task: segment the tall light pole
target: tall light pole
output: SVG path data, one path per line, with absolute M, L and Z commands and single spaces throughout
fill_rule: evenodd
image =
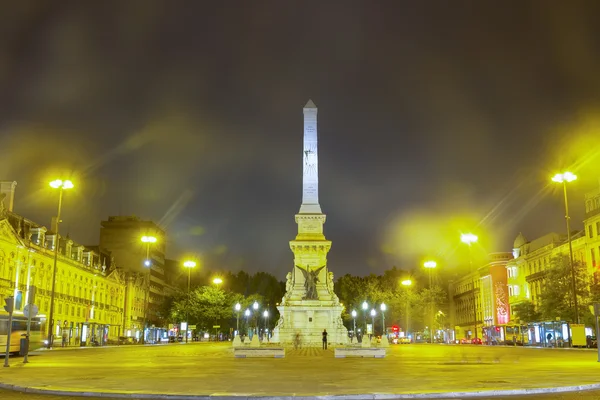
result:
M 556 174 L 552 179 L 552 181 L 563 184 L 564 199 L 565 207 L 565 215 L 567 230 L 567 239 L 569 247 L 570 257 L 570 265 L 572 282 L 573 300 L 576 321 L 579 325 L 578 302 L 576 288 L 576 281 L 573 257 L 573 253 L 571 237 L 570 222 L 567 191 L 567 183 L 576 180 L 577 176 L 570 172 L 565 172 L 560 174 Z
M 469 266 L 470 272 L 473 272 L 473 266 L 471 246 L 478 241 L 478 237 L 471 233 L 461 234 L 461 242 L 462 242 L 468 245 L 469 253 Z M 480 278 L 476 276 L 473 281 L 473 300 L 474 302 L 473 306 L 474 328 L 475 339 L 479 338 L 478 337 L 477 308 L 478 310 L 477 299 L 476 281 Z
M 351 314 L 353 318 L 353 336 L 357 338 L 358 341 L 358 338 L 356 334 L 356 318 L 357 314 L 356 310 L 352 310 Z
M 148 315 L 149 299 L 150 286 L 152 263 L 150 257 L 150 245 L 157 242 L 157 238 L 152 236 L 142 236 L 141 240 L 146 246 L 146 258 L 144 264 L 148 269 L 147 279 L 146 284 L 145 297 L 144 316 L 142 338 L 142 343 L 145 344 L 146 342 L 145 335 L 146 337 L 146 328 Z
M 257 301 L 255 301 L 252 306 L 254 310 L 255 320 L 255 333 L 258 334 L 258 313 L 259 305 Z
M 409 316 L 409 305 L 410 307 L 409 298 L 409 291 L 411 284 L 412 286 L 412 282 L 409 278 L 405 280 L 401 281 L 401 284 L 407 288 L 406 297 L 406 328 L 405 326 L 406 332 L 406 337 L 408 337 Z
M 380 306 L 381 313 L 382 317 L 382 335 L 386 335 L 387 333 L 385 327 L 385 312 L 387 308 L 385 303 L 382 303 Z
M 432 287 L 432 272 L 437 266 L 437 262 L 430 260 L 425 262 L 424 263 L 424 267 L 428 270 L 429 280 L 430 303 L 431 322 L 430 331 L 430 343 L 433 343 L 433 339 L 434 333 L 433 334 L 434 324 L 434 303 Z
M 371 337 L 373 337 L 375 333 L 374 326 L 374 319 L 376 315 L 376 311 L 373 307 L 373 309 L 371 309 L 370 314 L 372 318 L 372 328 Z
M 267 335 L 267 340 L 268 338 L 268 320 L 269 314 L 268 310 L 264 310 L 263 315 L 265 319 L 265 332 Z
M 244 314 L 245 314 L 246 319 L 247 331 L 247 336 L 249 336 L 249 322 L 248 322 L 251 312 L 249 309 L 246 309 Z
M 365 331 L 366 333 L 366 319 L 368 307 L 369 307 L 367 302 L 365 300 L 362 304 L 362 307 L 364 319 L 364 328 L 363 335 Z
M 188 269 L 188 285 L 187 290 L 186 313 L 186 322 L 185 339 L 185 343 L 188 343 L 189 325 L 189 310 L 190 300 L 191 278 L 191 270 L 197 266 L 196 262 L 191 260 L 188 260 L 183 263 L 184 267 Z
M 47 346 L 50 350 L 53 344 L 54 312 L 55 287 L 56 285 L 57 261 L 60 244 L 59 227 L 61 220 L 62 203 L 64 190 L 72 189 L 74 186 L 70 180 L 63 181 L 58 179 L 49 183 L 52 188 L 60 190 L 59 191 L 58 211 L 57 211 L 54 246 L 54 255 L 52 279 L 51 291 L 50 308 L 48 326 L 48 335 Z
M 236 335 L 239 336 L 239 320 L 241 307 L 240 303 L 236 303 L 235 305 L 235 309 L 237 314 L 236 333 L 237 331 Z

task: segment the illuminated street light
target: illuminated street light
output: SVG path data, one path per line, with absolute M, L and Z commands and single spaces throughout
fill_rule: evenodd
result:
M 248 337 L 249 335 L 249 323 L 248 321 L 251 314 L 251 313 L 250 309 L 246 309 L 244 314 L 246 318 L 247 332 Z
M 223 283 L 223 280 L 220 278 L 218 277 L 213 279 L 213 283 L 216 285 L 219 285 Z
M 188 286 L 187 291 L 188 297 L 187 295 L 186 314 L 186 318 L 185 343 L 188 343 L 189 319 L 189 302 L 190 298 L 191 280 L 191 270 L 197 266 L 196 262 L 192 260 L 188 260 L 183 263 L 184 267 L 188 269 Z
M 366 324 L 367 326 L 366 319 L 367 313 L 368 307 L 369 307 L 367 302 L 365 300 L 362 304 L 363 313 L 364 319 L 364 328 L 366 332 Z
M 387 308 L 386 304 L 384 303 L 383 302 L 380 306 L 381 313 L 382 317 L 382 327 L 383 335 L 386 335 L 385 322 L 385 312 Z
M 401 284 L 407 288 L 406 305 L 406 325 L 405 327 L 406 337 L 408 337 L 409 317 L 409 308 L 410 304 L 409 300 L 408 291 L 409 290 L 411 285 L 412 285 L 412 281 L 410 279 L 406 279 L 401 281 Z
M 64 190 L 72 189 L 74 186 L 70 180 L 63 181 L 58 179 L 48 183 L 52 188 L 60 190 L 59 191 L 58 211 L 57 212 L 54 243 L 54 255 L 51 290 L 50 301 L 50 309 L 48 325 L 48 336 L 47 345 L 50 350 L 52 348 L 54 335 L 53 333 L 54 321 L 54 303 L 58 254 L 60 246 L 59 225 L 61 221 L 61 217 L 63 194 Z
M 356 318 L 357 314 L 356 310 L 352 310 L 351 314 L 353 318 L 353 328 L 354 326 L 353 332 L 353 336 L 356 336 Z M 358 338 L 357 339 L 358 341 Z
M 433 260 L 429 260 L 424 262 L 424 266 L 428 271 L 429 280 L 430 302 L 430 306 L 431 320 L 432 322 L 430 332 L 430 343 L 433 343 L 433 330 L 434 310 L 433 312 L 434 307 L 434 303 L 432 287 L 432 271 L 437 267 L 437 263 Z
M 464 233 L 466 234 L 461 234 L 461 241 L 464 243 L 469 245 L 469 247 L 472 243 L 476 243 L 478 241 L 478 237 L 475 235 L 471 233 Z
M 473 272 L 473 264 L 471 246 L 478 241 L 478 237 L 471 233 L 466 233 L 461 235 L 460 241 L 468 245 L 469 253 L 469 266 L 470 272 Z M 479 338 L 478 337 L 478 330 L 477 328 L 478 324 L 477 317 L 478 313 L 477 294 L 476 287 L 476 283 L 474 280 L 473 285 L 473 297 L 474 329 L 475 339 Z
M 145 296 L 145 300 L 144 317 L 143 324 L 142 343 L 145 344 L 146 340 L 145 338 L 146 332 L 147 317 L 150 286 L 151 266 L 152 264 L 150 258 L 150 245 L 157 242 L 157 238 L 153 236 L 142 236 L 141 240 L 146 246 L 146 258 L 144 264 L 148 269 Z
M 576 286 L 575 270 L 574 268 L 573 253 L 571 235 L 567 190 L 567 183 L 576 180 L 577 176 L 570 172 L 563 172 L 565 173 L 555 175 L 552 179 L 552 181 L 563 184 L 564 199 L 565 207 L 565 216 L 567 228 L 567 240 L 569 245 L 570 261 L 570 265 L 572 282 L 573 302 L 576 322 L 579 324 L 579 319 L 578 304 Z
M 373 309 L 371 309 L 370 314 L 372 318 L 372 328 L 371 337 L 373 337 L 375 333 L 374 324 L 374 319 L 376 315 L 376 311 L 373 307 Z
M 268 310 L 266 310 L 263 312 L 263 316 L 265 319 L 265 332 L 264 332 L 267 336 L 267 340 L 268 338 L 268 320 L 269 314 Z
M 236 303 L 235 305 L 235 309 L 237 314 L 236 334 L 239 335 L 239 319 L 241 307 L 240 303 Z

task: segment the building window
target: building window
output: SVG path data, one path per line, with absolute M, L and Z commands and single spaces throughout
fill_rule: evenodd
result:
M 600 235 L 600 221 L 599 221 L 597 222 L 596 223 L 596 235 Z
M 514 295 L 517 296 L 519 295 L 520 291 L 519 286 L 517 285 L 515 285 L 513 291 Z
M 593 227 L 594 226 L 590 225 L 588 227 L 589 238 L 592 238 L 593 236 Z
M 596 253 L 594 248 L 592 248 L 591 251 L 591 262 L 593 267 L 597 266 L 596 265 Z

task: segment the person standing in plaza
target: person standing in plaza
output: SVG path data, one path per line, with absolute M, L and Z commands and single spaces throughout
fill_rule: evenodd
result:
M 325 328 L 322 334 L 323 348 L 323 349 L 327 350 L 327 336 L 328 334 Z

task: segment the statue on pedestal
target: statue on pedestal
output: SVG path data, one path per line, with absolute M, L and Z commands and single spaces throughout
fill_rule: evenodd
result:
M 306 292 L 304 299 L 311 300 L 318 300 L 318 295 L 316 286 L 319 281 L 318 276 L 319 273 L 325 266 L 319 268 L 311 271 L 308 265 L 306 270 L 300 268 L 304 276 L 305 280 L 304 284 Z

